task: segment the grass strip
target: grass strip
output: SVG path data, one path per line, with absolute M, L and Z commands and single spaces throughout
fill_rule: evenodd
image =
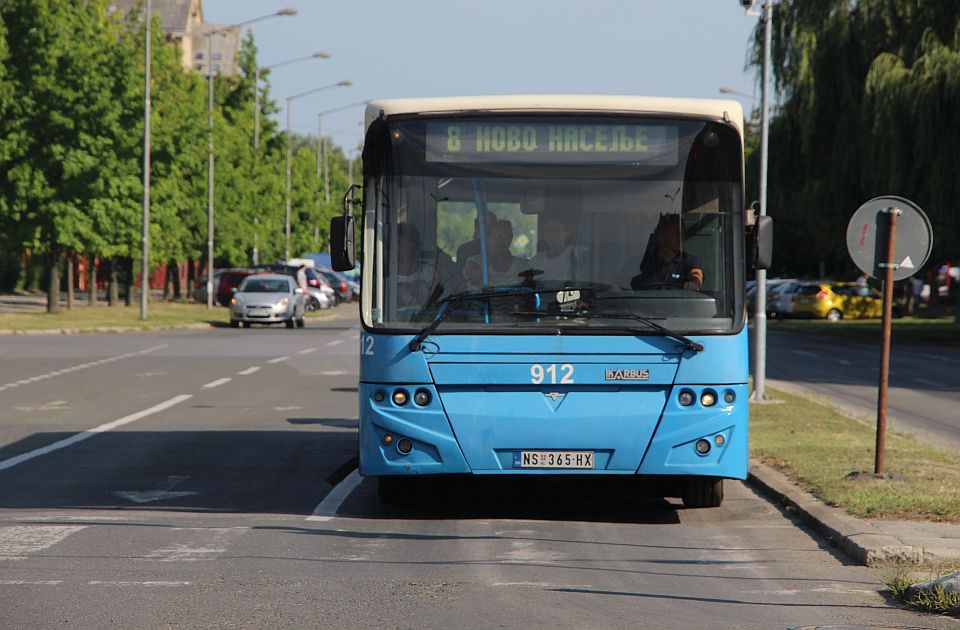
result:
M 911 593 L 910 589 L 913 585 L 939 578 L 960 571 L 960 564 L 948 564 L 925 571 L 917 571 L 902 569 L 885 578 L 884 582 L 890 590 L 891 594 L 908 605 L 916 609 L 934 613 L 960 617 L 960 593 L 954 592 L 946 592 L 942 585 L 930 590 L 917 589 L 916 593 Z
M 881 332 L 881 319 L 842 320 L 835 322 L 823 320 L 788 319 L 772 319 L 767 322 L 769 330 L 833 336 L 854 337 L 863 340 L 874 340 L 879 343 Z M 954 324 L 954 318 L 950 316 L 937 318 L 907 317 L 893 319 L 891 323 L 891 332 L 894 342 L 931 343 L 941 345 L 960 346 L 960 325 Z
M 146 321 L 140 319 L 139 303 L 133 306 L 115 306 L 81 307 L 68 310 L 64 309 L 54 314 L 43 312 L 19 313 L 0 313 L 0 331 L 29 332 L 63 330 L 81 332 L 100 332 L 138 330 L 152 330 L 177 328 L 201 324 L 213 326 L 226 326 L 229 322 L 229 310 L 218 306 L 209 311 L 205 304 L 186 302 L 151 302 L 148 307 L 148 317 Z M 329 310 L 306 313 L 307 318 L 329 316 Z
M 783 404 L 751 404 L 750 448 L 752 456 L 782 472 L 828 505 L 839 507 L 859 518 L 960 523 L 960 458 L 949 452 L 925 445 L 913 437 L 888 431 L 885 452 L 885 470 L 908 479 L 904 481 L 867 479 L 855 480 L 846 478 L 853 471 L 874 471 L 876 426 L 844 415 L 832 407 L 815 401 L 768 389 L 768 393 Z

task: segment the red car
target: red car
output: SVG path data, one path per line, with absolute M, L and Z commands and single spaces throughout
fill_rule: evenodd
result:
M 219 280 L 216 291 L 216 301 L 223 306 L 228 306 L 233 295 L 233 289 L 237 288 L 244 278 L 256 272 L 249 269 L 223 269 L 219 275 Z

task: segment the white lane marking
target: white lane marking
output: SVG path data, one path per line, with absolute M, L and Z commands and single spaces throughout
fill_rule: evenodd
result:
M 300 410 L 304 408 L 300 406 L 279 406 L 277 407 L 273 407 L 273 410 L 280 411 L 287 411 Z
M 24 412 L 41 411 L 48 411 L 65 410 L 71 408 L 71 405 L 66 401 L 58 400 L 31 406 L 18 406 L 14 407 L 15 410 Z
M 332 341 L 331 341 L 326 344 L 328 346 L 335 346 L 340 344 L 344 342 L 346 340 L 344 339 L 337 339 Z
M 203 388 L 211 389 L 227 383 L 233 379 L 228 377 L 224 377 L 203 385 Z
M 261 369 L 262 368 L 258 366 L 254 366 L 246 369 L 237 373 L 239 375 L 244 375 L 244 376 L 253 374 Z
M 800 350 L 792 350 L 793 353 L 805 356 L 815 357 L 819 356 L 816 353 L 808 351 Z
M 915 382 L 926 385 L 938 387 L 945 387 L 945 384 L 939 382 L 921 378 L 915 376 L 912 380 Z
M 320 373 L 321 375 L 328 376 L 336 376 L 348 374 L 348 372 L 343 370 L 333 370 L 331 371 L 324 371 Z
M 282 356 L 267 361 L 268 364 L 274 364 L 282 362 L 289 360 L 290 356 Z
M 355 469 L 343 480 L 335 487 L 328 494 L 314 510 L 311 516 L 307 517 L 306 521 L 317 521 L 324 522 L 332 520 L 336 515 L 340 507 L 344 501 L 359 485 L 363 481 L 357 469 Z
M 88 585 L 101 586 L 147 586 L 174 587 L 187 586 L 193 583 L 189 581 L 98 581 L 94 580 L 87 583 Z
M 350 340 L 358 340 L 360 339 L 360 335 L 358 334 L 356 335 L 354 335 L 348 338 Z
M 0 471 L 11 468 L 24 462 L 80 442 L 94 436 L 133 422 L 176 405 L 192 397 L 192 395 L 182 394 L 144 410 L 128 415 L 116 420 L 79 433 L 41 448 L 33 450 L 5 460 L 0 461 Z
M 836 359 L 837 362 L 843 365 L 844 365 L 848 366 L 852 364 L 852 362 L 848 360 L 844 359 Z
M 18 559 L 27 554 L 42 551 L 60 542 L 69 536 L 88 527 L 85 526 L 28 525 L 0 527 L 0 558 L 7 559 Z
M 316 351 L 318 349 L 316 348 L 308 348 L 298 352 L 298 354 L 305 355 L 305 354 L 309 354 Z
M 167 347 L 165 343 L 136 352 L 119 355 L 58 370 L 9 383 L 0 386 L 0 391 L 13 388 L 41 380 L 43 380 L 75 371 L 106 364 L 120 360 L 146 354 Z
M 175 542 L 166 547 L 152 551 L 145 558 L 164 562 L 188 562 L 214 560 L 218 554 L 225 553 L 230 544 L 250 529 L 246 527 L 228 527 L 226 528 L 173 528 L 168 531 L 176 532 L 180 540 L 185 542 Z
M 0 585 L 58 585 L 64 583 L 58 580 L 46 581 L 18 580 L 0 580 Z

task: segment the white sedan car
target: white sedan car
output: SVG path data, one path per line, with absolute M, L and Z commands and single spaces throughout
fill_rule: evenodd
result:
M 251 323 L 271 324 L 284 322 L 288 328 L 304 327 L 304 314 L 305 306 L 303 290 L 298 286 L 294 278 L 281 274 L 257 274 L 246 277 L 235 292 L 230 302 L 230 327 L 237 327 L 242 323 L 244 327 L 249 327 Z

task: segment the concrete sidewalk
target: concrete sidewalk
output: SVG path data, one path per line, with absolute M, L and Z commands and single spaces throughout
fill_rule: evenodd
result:
M 801 489 L 781 473 L 755 460 L 751 460 L 748 483 L 787 508 L 857 562 L 868 566 L 899 563 L 924 564 L 930 565 L 948 562 L 960 562 L 960 525 L 934 522 L 866 520 L 850 516 L 841 509 L 828 506 L 812 495 Z

